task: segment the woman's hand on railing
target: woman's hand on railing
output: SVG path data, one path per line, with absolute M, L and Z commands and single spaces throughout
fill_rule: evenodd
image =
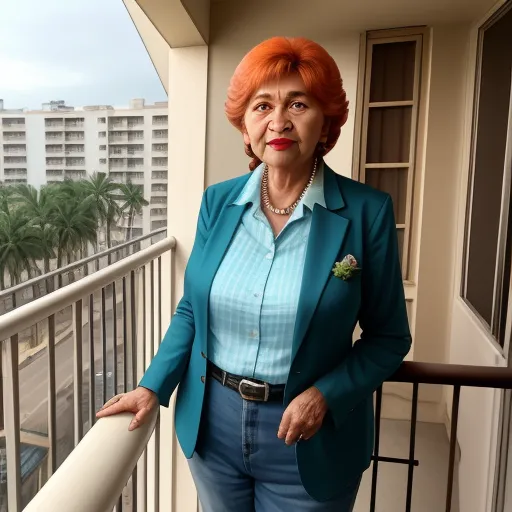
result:
M 131 431 L 142 425 L 150 414 L 152 410 L 158 407 L 158 399 L 156 394 L 152 391 L 143 387 L 137 387 L 136 389 L 127 393 L 120 394 L 115 396 L 111 399 L 97 412 L 96 417 L 101 418 L 108 416 L 115 415 L 124 412 L 129 412 L 135 414 L 129 426 L 129 430 Z

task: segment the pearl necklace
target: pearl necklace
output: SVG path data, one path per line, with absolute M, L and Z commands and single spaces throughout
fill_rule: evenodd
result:
M 317 159 L 315 159 L 313 169 L 310 177 L 305 187 L 296 201 L 286 208 L 282 209 L 277 208 L 272 205 L 270 201 L 268 190 L 268 165 L 265 166 L 261 182 L 261 192 L 262 202 L 265 207 L 266 208 L 276 214 L 283 215 L 290 215 L 295 209 L 305 195 L 307 191 L 313 182 L 314 178 L 316 174 L 317 166 Z

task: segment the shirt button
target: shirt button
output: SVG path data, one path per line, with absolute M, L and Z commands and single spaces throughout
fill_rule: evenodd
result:
M 254 297 L 256 297 L 256 298 L 260 296 L 260 294 L 258 293 L 254 293 Z
M 249 336 L 252 338 L 256 338 L 258 335 L 258 331 L 254 330 L 252 331 L 250 331 Z

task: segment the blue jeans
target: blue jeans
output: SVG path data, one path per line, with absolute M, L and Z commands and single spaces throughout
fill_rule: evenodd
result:
M 340 496 L 328 502 L 318 502 L 308 495 L 301 482 L 297 465 L 294 446 L 288 446 L 276 436 L 284 409 L 283 404 L 244 401 L 235 391 L 224 387 L 214 379 L 208 378 L 205 401 L 196 451 L 189 464 L 197 489 L 203 512 L 352 512 L 360 482 L 360 478 Z

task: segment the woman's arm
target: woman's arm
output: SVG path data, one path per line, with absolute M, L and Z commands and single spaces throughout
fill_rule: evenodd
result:
M 362 300 L 359 321 L 362 332 L 361 338 L 356 342 L 346 359 L 329 373 L 317 381 L 314 385 L 323 395 L 337 427 L 343 423 L 353 408 L 369 396 L 389 377 L 395 372 L 410 349 L 411 339 L 407 316 L 395 223 L 391 198 L 388 196 L 380 210 L 369 232 L 362 277 Z
M 139 384 L 141 386 L 153 391 L 157 396 L 161 405 L 168 406 L 172 394 L 179 383 L 186 369 L 195 334 L 194 314 L 190 298 L 190 287 L 187 275 L 191 262 L 201 259 L 204 246 L 206 242 L 209 227 L 208 190 L 204 193 L 199 214 L 195 241 L 185 274 L 184 287 L 184 294 L 178 305 L 169 327 L 164 337 L 157 353 Z

